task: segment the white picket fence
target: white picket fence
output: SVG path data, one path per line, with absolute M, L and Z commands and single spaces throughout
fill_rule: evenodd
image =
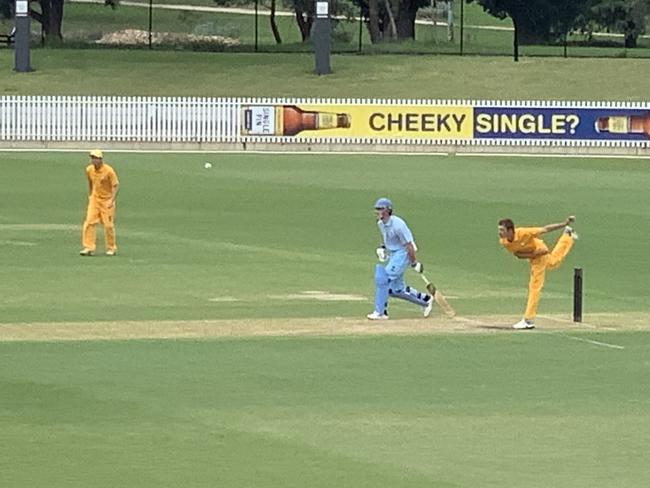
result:
M 240 102 L 236 99 L 214 98 L 134 97 L 58 97 L 41 96 L 29 97 L 15 96 L 11 97 L 0 97 L 0 141 L 99 141 L 103 142 L 120 141 L 155 142 L 226 142 L 237 140 L 240 117 Z

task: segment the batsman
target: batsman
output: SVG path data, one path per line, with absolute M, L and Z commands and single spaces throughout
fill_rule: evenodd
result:
M 375 265 L 375 310 L 366 317 L 371 320 L 388 320 L 388 297 L 394 297 L 407 301 L 421 307 L 425 318 L 430 315 L 435 295 L 440 295 L 423 274 L 423 266 L 416 258 L 417 248 L 410 230 L 405 221 L 399 217 L 394 215 L 392 202 L 386 198 L 381 198 L 376 201 L 374 208 L 376 213 L 377 223 L 383 241 L 376 251 L 379 259 L 383 264 Z M 409 266 L 421 275 L 426 282 L 431 294 L 423 293 L 405 284 L 404 275 Z

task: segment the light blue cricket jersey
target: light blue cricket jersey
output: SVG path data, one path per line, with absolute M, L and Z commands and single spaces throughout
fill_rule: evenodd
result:
M 405 221 L 399 217 L 395 216 L 391 216 L 387 223 L 380 220 L 377 223 L 380 231 L 382 235 L 385 247 L 391 252 L 395 252 L 404 249 L 406 244 L 410 242 L 414 242 L 413 236 Z

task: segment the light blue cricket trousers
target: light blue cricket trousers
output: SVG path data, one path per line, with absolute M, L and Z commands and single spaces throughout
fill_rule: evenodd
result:
M 391 251 L 389 260 L 385 265 L 377 264 L 375 268 L 375 284 L 376 288 L 375 297 L 375 311 L 380 314 L 387 314 L 388 300 L 388 296 L 393 296 L 421 306 L 426 306 L 430 296 L 419 292 L 413 288 L 406 286 L 404 279 L 404 273 L 410 264 L 407 251 L 403 249 L 396 251 Z

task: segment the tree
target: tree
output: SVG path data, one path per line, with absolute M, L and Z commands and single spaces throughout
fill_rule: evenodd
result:
M 355 4 L 361 8 L 362 16 L 368 20 L 368 29 L 372 43 L 376 43 L 386 39 L 394 39 L 398 40 L 415 39 L 415 23 L 417 11 L 421 8 L 430 4 L 430 0 L 353 0 Z
M 465 0 L 469 3 L 476 2 L 487 12 L 496 17 L 502 19 L 508 17 L 512 19 L 514 29 L 515 43 L 528 44 L 534 44 L 545 43 L 561 39 L 572 29 L 580 15 L 587 11 L 593 0 Z
M 43 32 L 46 42 L 59 42 L 63 39 L 62 32 L 62 26 L 64 10 L 64 0 L 30 0 L 30 17 L 41 24 Z M 15 6 L 15 0 L 0 0 L 0 18 L 12 18 Z M 105 5 L 109 5 L 114 8 L 119 0 L 105 0 Z M 39 6 L 37 11 L 31 7 L 35 5 Z
M 650 14 L 650 0 L 596 0 L 595 5 L 592 6 L 586 16 L 586 20 L 592 22 L 595 26 L 622 33 L 624 36 L 625 47 L 629 48 L 633 48 L 637 46 L 638 37 L 645 32 L 647 18 Z
M 311 34 L 311 30 L 315 19 L 315 14 L 316 0 L 284 0 L 285 6 L 293 11 L 301 36 L 303 42 L 309 40 Z M 356 16 L 357 10 L 350 0 L 330 0 L 330 12 L 332 24 L 334 28 L 341 19 L 336 17 L 352 19 Z
M 14 2 L 11 0 L 0 0 L 0 19 L 9 19 L 13 17 Z
M 281 44 L 282 42 L 277 23 L 275 15 L 276 13 L 276 0 L 271 0 L 270 13 L 270 25 L 276 44 Z
M 368 29 L 371 41 L 374 44 L 380 41 L 382 36 L 380 28 L 379 5 L 377 0 L 367 0 L 367 12 L 366 16 L 368 19 Z
M 31 3 L 39 4 L 40 12 L 30 8 L 30 16 L 35 20 L 41 24 L 46 42 L 57 42 L 62 40 L 62 26 L 64 7 L 64 0 L 35 0 Z
M 296 21 L 301 34 L 302 42 L 307 41 L 310 37 L 311 29 L 314 21 L 315 11 L 315 1 L 311 0 L 285 0 L 286 6 L 291 8 L 294 12 Z

